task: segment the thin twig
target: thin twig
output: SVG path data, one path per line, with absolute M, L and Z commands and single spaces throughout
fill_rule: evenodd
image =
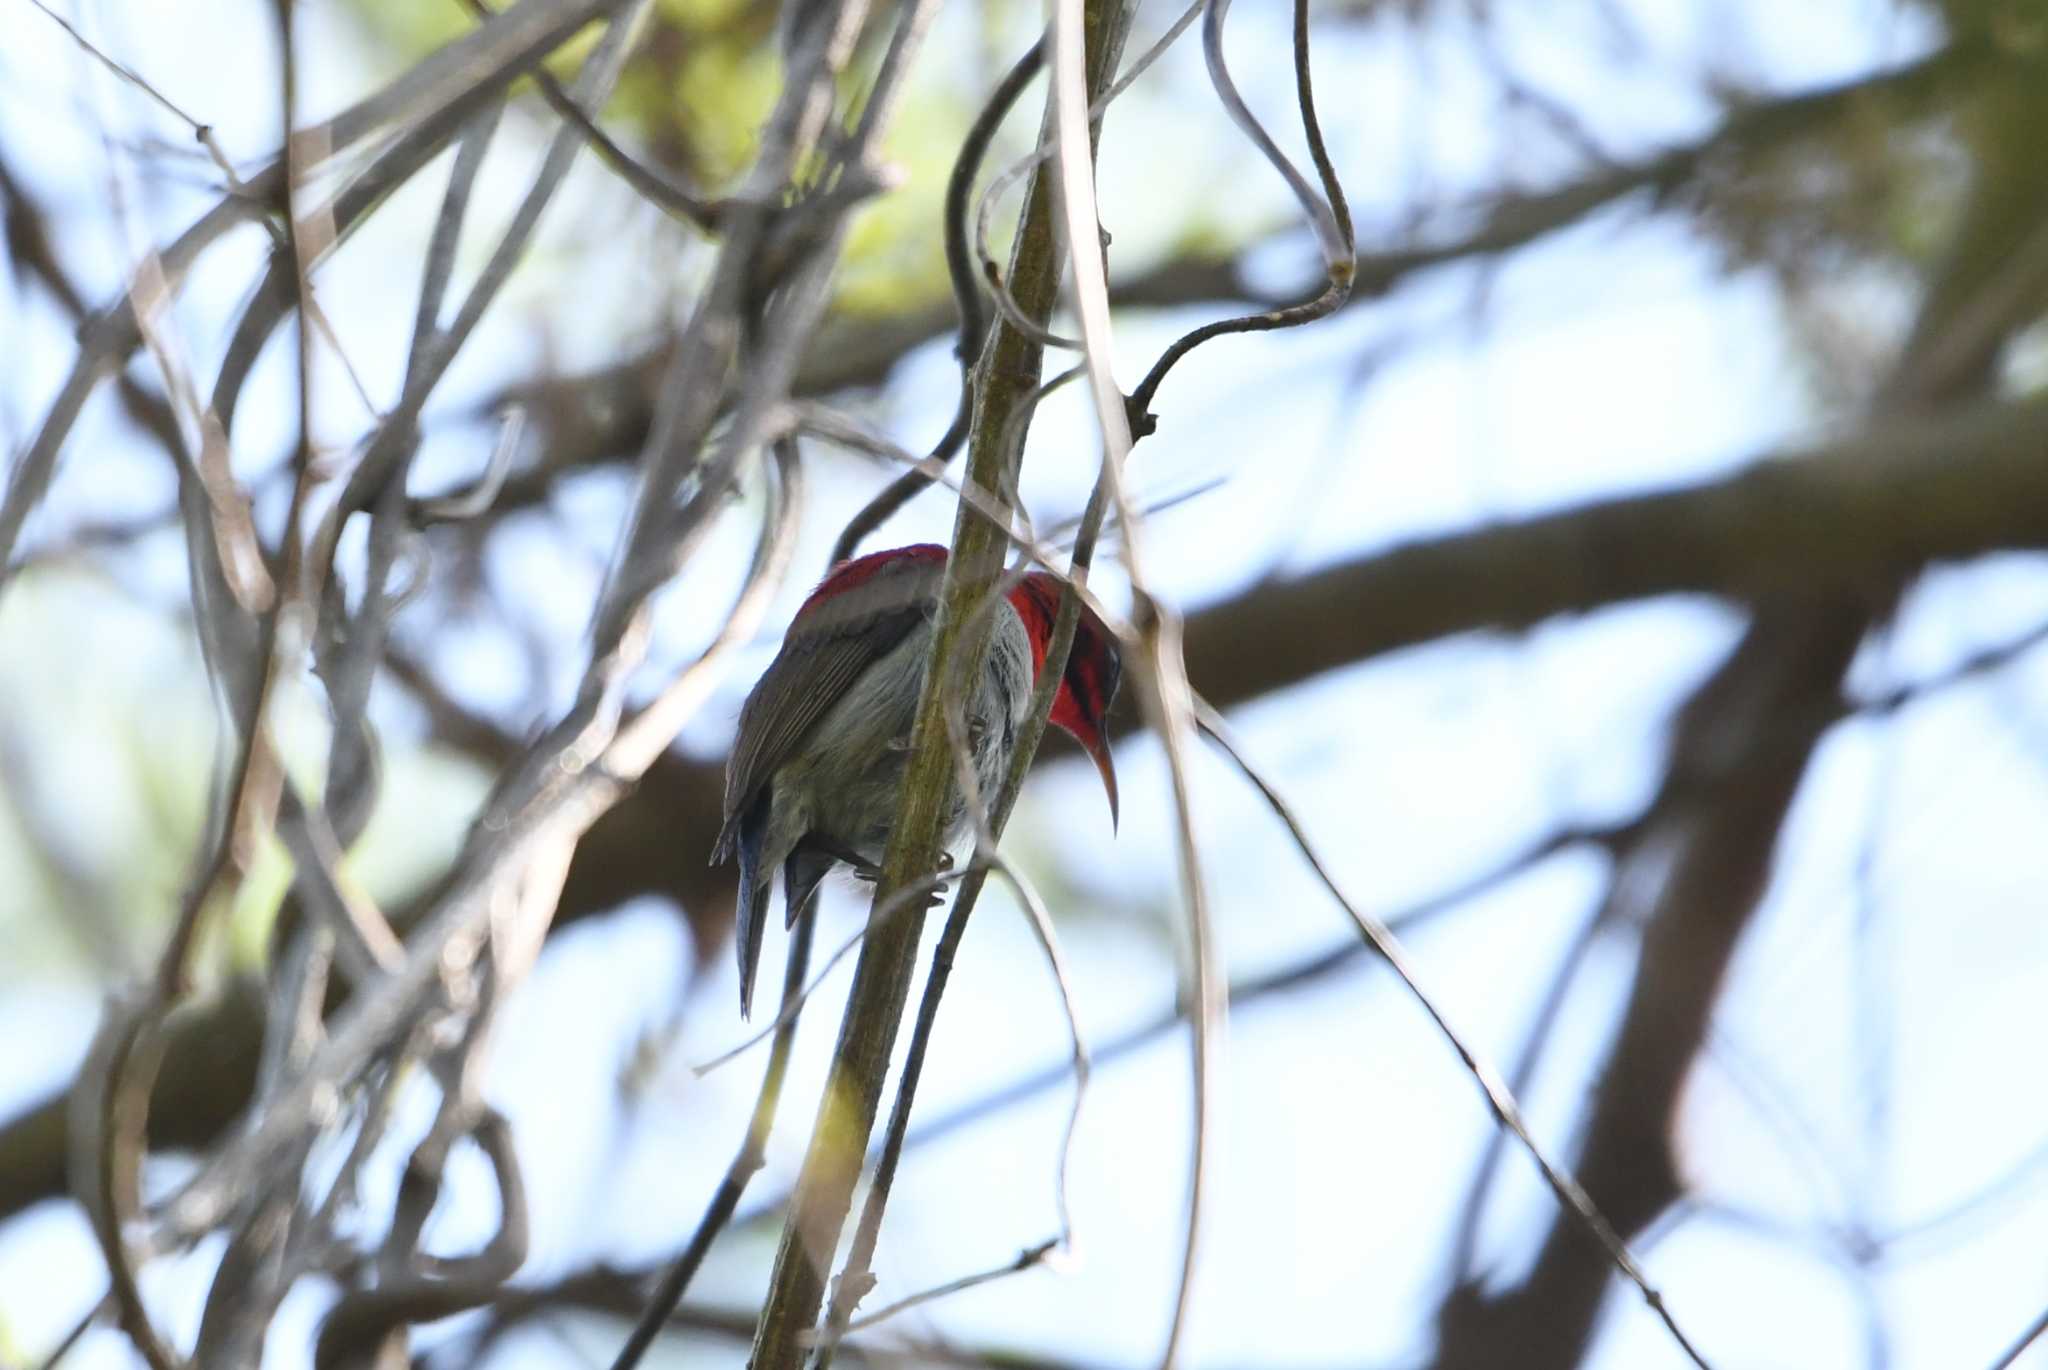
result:
M 1569 997 L 1569 992 L 1606 923 L 1602 909 L 1590 918 L 1575 937 L 1551 977 L 1542 1002 L 1538 1006 L 1507 1085 L 1510 1092 L 1519 1097 L 1530 1091 L 1537 1069 Z M 1490 1133 L 1478 1167 L 1468 1188 L 1455 1229 L 1451 1262 L 1454 1283 L 1464 1283 L 1475 1274 L 1480 1229 L 1489 1196 L 1506 1154 L 1507 1131 L 1497 1128 Z
M 1200 728 L 1237 768 L 1286 827 L 1298 850 L 1365 939 L 1384 958 L 1457 1055 L 1479 1088 L 1500 1125 L 1509 1131 L 1532 1159 L 1561 1204 L 1602 1248 L 1617 1271 L 1630 1281 L 1692 1364 L 1707 1370 L 1707 1363 L 1678 1325 L 1661 1294 L 1649 1281 L 1627 1246 L 1576 1179 L 1551 1161 L 1529 1130 L 1514 1097 L 1496 1071 L 1477 1054 L 1450 1023 L 1421 983 L 1403 945 L 1383 921 L 1354 903 L 1342 889 L 1310 841 L 1305 828 L 1281 794 L 1235 742 L 1223 718 L 1199 698 L 1194 704 Z
M 671 1317 L 716 1239 L 729 1223 L 748 1184 L 765 1164 L 766 1151 L 795 1039 L 817 919 L 805 917 L 794 930 L 788 947 L 782 1003 L 774 1042 L 742 1144 L 687 1244 L 651 1293 L 628 1338 L 612 1362 L 612 1370 L 633 1370 Z
M 819 1362 L 827 1362 L 841 1335 L 870 1328 L 888 1321 L 908 1310 L 946 1298 L 969 1289 L 1022 1273 L 1045 1263 L 1064 1243 L 1065 1237 L 1057 1237 L 1025 1249 L 1013 1260 L 1003 1265 L 966 1275 L 914 1293 L 812 1338 L 819 1345 Z
M 1068 1181 L 1070 1159 L 1090 1072 L 1090 1060 L 1061 947 L 1043 902 L 1015 868 L 995 851 L 997 835 L 1017 794 L 1016 783 L 1006 783 L 995 814 L 984 814 L 977 852 L 935 951 L 876 1169 L 847 1260 L 836 1280 L 824 1328 L 810 1340 L 817 1348 L 811 1370 L 827 1370 L 841 1341 L 851 1331 L 870 1326 L 905 1309 L 1033 1267 L 1054 1250 L 1071 1250 L 1073 1232 Z M 1018 1260 L 1000 1268 L 951 1281 L 857 1318 L 854 1311 L 874 1286 L 873 1263 L 883 1215 L 906 1143 L 910 1107 L 929 1051 L 938 1007 L 985 876 L 991 870 L 1003 875 L 1026 912 L 1051 967 L 1073 1043 L 1070 1065 L 1074 1095 L 1056 1169 L 1055 1203 L 1061 1225 L 1057 1238 L 1026 1250 Z M 1007 782 L 1020 782 L 1029 762 L 1022 742 L 1013 750 Z M 1050 701 L 1045 713 L 1031 713 L 1041 738 Z M 1041 673 L 1041 684 L 1059 679 L 1056 669 Z M 955 749 L 965 752 L 962 738 Z
M 582 107 L 545 68 L 536 68 L 533 74 L 544 98 L 554 111 L 577 130 L 610 169 L 617 173 L 631 188 L 672 217 L 690 223 L 707 233 L 715 232 L 726 206 L 678 183 L 676 179 L 627 152 Z M 494 13 L 483 0 L 462 0 L 472 14 L 489 19 Z
M 966 224 L 972 187 L 1000 124 L 1042 64 L 1043 44 L 1035 42 L 1004 77 L 970 126 L 950 174 L 944 204 L 944 238 L 947 266 L 960 326 L 955 349 L 962 373 L 955 415 L 947 431 L 928 457 L 940 465 L 950 461 L 966 440 L 972 417 L 974 372 L 983 347 L 987 323 L 968 250 Z M 921 468 L 901 475 L 871 499 L 845 526 L 830 555 L 833 566 L 852 558 L 860 544 L 935 479 Z
M 812 1137 L 778 1253 L 753 1353 L 757 1370 L 783 1370 L 798 1363 L 825 1296 L 825 1271 L 846 1219 L 908 993 L 922 915 L 914 914 L 877 929 L 864 942 L 826 1089 L 824 1109 Z M 954 671 L 976 672 L 986 647 L 986 633 L 969 631 L 968 620 L 1000 573 L 1001 527 L 962 507 L 945 570 L 928 666 L 911 735 L 912 746 L 875 899 L 879 904 L 935 866 L 952 783 L 942 694 Z M 1005 324 L 982 359 L 981 394 L 966 484 L 999 489 L 996 443 L 1001 417 L 1036 384 L 1037 352 L 1028 339 Z M 1017 254 L 1031 280 L 1034 314 L 1049 313 L 1057 283 L 1049 182 L 1040 182 L 1029 197 Z M 1112 65 L 1127 15 L 1121 0 L 1097 0 L 1098 60 L 1105 71 Z
M 36 1370 L 55 1370 L 91 1329 L 93 1325 L 111 1306 L 108 1298 L 104 1297 L 88 1308 L 37 1365 Z
M 2009 1370 L 2018 1363 L 2021 1356 L 2048 1332 L 2048 1310 L 2044 1310 L 2018 1337 L 2000 1358 L 1990 1366 L 1988 1370 Z
M 190 115 L 146 79 L 93 44 L 68 20 L 53 10 L 42 0 L 30 0 L 31 4 L 63 29 L 78 46 L 123 80 L 141 92 L 188 128 L 203 147 L 231 188 L 240 188 L 241 182 L 230 161 L 214 134 L 212 127 Z
M 874 906 L 867 921 L 832 952 L 810 983 L 803 986 L 792 1002 L 786 1002 L 776 1017 L 728 1049 L 692 1067 L 694 1075 L 702 1078 L 772 1037 L 786 1027 L 850 952 L 863 945 L 874 932 L 881 930 L 910 911 L 924 909 L 932 895 L 950 883 L 972 874 L 980 866 L 972 864 L 959 870 L 933 871 L 890 893 Z
M 1634 825 L 1607 828 L 1565 828 L 1542 837 L 1487 870 L 1387 917 L 1389 928 L 1404 934 L 1462 909 L 1481 896 L 1558 855 L 1584 845 L 1610 850 Z M 976 1125 L 1070 1079 L 1070 1064 L 1064 1061 L 1038 1068 L 909 1129 L 902 1148 L 915 1149 Z M 1274 1000 L 1349 969 L 1375 953 L 1370 945 L 1353 936 L 1273 972 L 1247 979 L 1231 987 L 1228 1002 L 1233 1013 Z M 1126 1058 L 1175 1031 L 1189 1019 L 1187 1003 L 1180 1001 L 1091 1051 L 1091 1061 L 1098 1067 Z M 781 1211 L 791 1197 L 785 1192 L 772 1196 L 738 1218 L 740 1225 L 755 1224 Z M 879 1161 L 879 1148 L 870 1154 L 870 1162 Z
M 1297 327 L 1323 318 L 1341 308 L 1351 296 L 1357 273 L 1355 237 L 1346 199 L 1328 153 L 1313 100 L 1306 0 L 1294 0 L 1293 51 L 1298 104 L 1311 157 L 1321 183 L 1320 196 L 1277 148 L 1237 92 L 1222 54 L 1222 27 L 1230 0 L 1211 0 L 1204 24 L 1204 51 L 1212 84 L 1233 120 L 1285 180 L 1314 227 L 1324 259 L 1327 285 L 1317 296 L 1305 302 L 1200 326 L 1179 338 L 1163 352 L 1129 399 L 1129 411 L 1136 426 L 1148 433 L 1154 422 L 1150 405 L 1170 369 L 1196 347 L 1216 337 Z
M 874 1208 L 875 1223 L 871 1226 L 866 1212 L 834 1304 L 834 1313 L 820 1337 L 814 1370 L 825 1370 L 837 1345 L 847 1333 L 875 1326 L 908 1309 L 1045 1264 L 1057 1252 L 1071 1252 L 1074 1247 L 1074 1226 L 1070 1204 L 1069 1174 L 1073 1147 L 1092 1069 L 1065 960 L 1047 908 L 1014 865 L 993 852 L 992 845 L 985 849 L 988 866 L 1008 882 L 1025 912 L 1052 970 L 1072 1042 L 1070 1069 L 1074 1092 L 1056 1166 L 1055 1203 L 1061 1229 L 1056 1237 L 1024 1250 L 1015 1260 L 1003 1266 L 951 1280 L 896 1301 L 856 1319 L 850 1313 L 866 1292 L 858 1285 L 870 1282 L 874 1235 L 879 1226 L 879 1207 Z M 899 1155 L 904 1141 L 892 1118 L 891 1138 Z M 929 1030 L 921 1016 L 919 1027 L 926 1028 L 926 1038 L 913 1040 L 913 1052 L 928 1041 Z M 894 1169 L 885 1151 L 884 1165 Z M 928 995 L 926 1002 L 937 1003 L 936 996 Z
M 1113 374 L 1113 335 L 1090 149 L 1079 0 L 1062 0 L 1054 14 L 1054 102 L 1059 139 L 1058 163 L 1075 299 L 1090 382 L 1103 440 L 1102 477 L 1123 535 L 1122 555 L 1136 604 L 1139 668 L 1134 672 L 1147 720 L 1162 742 L 1173 796 L 1180 881 L 1188 912 L 1194 1026 L 1192 1058 L 1194 1106 L 1188 1211 L 1177 1296 L 1161 1366 L 1168 1370 L 1177 1363 L 1192 1305 L 1210 1163 L 1210 1139 L 1227 1007 L 1225 974 L 1220 964 L 1192 814 L 1187 762 L 1192 696 L 1182 660 L 1178 617 L 1160 608 L 1149 592 L 1142 554 L 1141 520 L 1129 498 L 1123 468 L 1133 442 L 1129 413 Z

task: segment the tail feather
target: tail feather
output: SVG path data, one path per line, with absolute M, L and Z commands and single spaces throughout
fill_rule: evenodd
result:
M 738 820 L 736 833 L 739 869 L 735 944 L 739 969 L 741 1007 L 743 1019 L 750 1016 L 752 995 L 767 919 L 767 906 L 773 882 L 773 870 L 764 867 L 763 852 L 768 825 L 765 802 Z
M 823 878 L 837 862 L 838 858 L 821 851 L 808 840 L 797 845 L 784 864 L 784 884 L 786 904 L 786 925 L 792 927 L 807 908 Z

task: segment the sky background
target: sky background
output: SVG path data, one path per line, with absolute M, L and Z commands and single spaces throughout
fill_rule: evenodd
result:
M 2029 1160 L 2048 1133 L 2034 1059 L 2048 1024 L 2048 652 L 1835 730 L 1817 754 L 1679 1117 L 1677 1156 L 1700 1202 L 1637 1245 L 1681 1323 L 1716 1367 L 1986 1366 L 2048 1300 L 2048 1195 Z M 1772 279 L 1727 263 L 1684 224 L 1629 204 L 1495 264 L 1436 270 L 1322 327 L 1198 350 L 1168 381 L 1134 475 L 1156 497 L 1220 478 L 1220 488 L 1159 515 L 1148 548 L 1157 589 L 1184 609 L 1413 538 L 1720 474 L 1843 421 Z M 1364 965 L 1233 1017 L 1192 1349 L 1199 1366 L 1401 1365 L 1425 1357 L 1460 1203 L 1488 1130 L 1478 1090 L 1388 974 Z M 1734 642 L 1739 613 L 1682 597 L 1413 649 L 1322 677 L 1234 712 L 1245 744 L 1280 780 L 1348 892 L 1388 916 L 1455 886 L 1558 827 L 1628 818 L 1657 784 L 1668 712 Z M 52 928 L 19 806 L 0 807 L 0 1114 L 13 1113 L 76 1069 L 110 977 L 148 961 L 198 818 L 213 714 L 189 635 L 167 611 L 185 594 L 174 532 L 98 568 L 53 566 L 0 598 L 0 754 L 135 921 L 110 930 Z M 694 1223 L 739 1139 L 764 1059 L 759 1049 L 700 1079 L 690 1069 L 740 1040 L 729 955 L 699 968 L 674 914 L 650 900 L 556 936 L 504 1020 L 488 1091 L 513 1122 L 533 1205 L 532 1279 L 669 1253 Z M 1073 1154 L 1074 1258 L 905 1315 L 907 1332 L 1139 1366 L 1158 1356 L 1171 1308 L 1187 1185 L 1189 1076 L 1184 1032 L 1097 1072 Z M 1622 61 L 1594 5 L 1500 5 L 1499 50 L 1525 78 L 1584 112 L 1609 156 L 1638 155 L 1709 126 L 1702 72 L 1784 92 L 1908 60 L 1931 40 L 1916 12 L 1871 0 L 1701 5 L 1618 3 L 1647 43 Z M 1319 90 L 1364 247 L 1409 236 L 1398 215 L 1418 198 L 1447 208 L 1499 181 L 1538 187 L 1571 174 L 1576 152 L 1530 120 L 1507 123 L 1463 22 L 1362 25 L 1317 47 Z M 30 159 L 12 169 L 78 229 L 60 249 L 102 300 L 117 288 L 139 241 L 163 241 L 209 202 L 207 165 L 137 140 L 180 141 L 180 129 L 90 66 L 51 20 L 20 0 L 0 7 L 0 146 Z M 595 366 L 675 315 L 689 283 L 659 274 L 666 226 L 586 160 L 432 409 L 418 488 L 461 483 L 492 438 L 467 408 L 536 365 Z M 1008 843 L 1045 890 L 1073 958 L 1084 1029 L 1099 1043 L 1173 1002 L 1181 940 L 1164 767 L 1155 746 L 1119 746 L 1124 821 L 1112 836 L 1087 767 L 1062 763 L 1033 776 Z M 1006 1259 L 1055 1233 L 1054 1165 L 1069 1098 L 1055 1091 L 909 1156 L 881 1243 L 877 1303 Z M 1286 222 L 1284 190 L 1221 126 L 1187 42 L 1109 116 L 1102 177 L 1116 271 L 1141 270 L 1199 211 L 1206 229 L 1246 234 Z M 1412 948 L 1453 1022 L 1499 1064 L 1511 1062 L 1553 971 L 1598 908 L 1611 873 L 1597 852 L 1570 849 L 1418 929 Z M 525 690 L 522 645 L 484 624 L 425 644 L 462 697 L 526 726 L 562 704 L 626 484 L 594 475 L 492 548 L 491 577 L 559 650 L 543 691 Z M 1066 1053 L 1065 1024 L 1024 919 L 994 887 L 962 953 L 917 1109 L 922 1119 Z M 79 6 L 79 25 L 252 159 L 274 145 L 277 111 L 266 6 Z M 1228 967 L 1240 979 L 1292 963 L 1350 935 L 1270 817 L 1225 767 L 1200 757 L 1193 781 Z M 2017 555 L 1931 572 L 1853 672 L 1863 698 L 1940 676 L 1972 652 L 2048 622 L 2048 566 Z M 421 744 L 424 722 L 396 692 L 376 701 L 394 769 L 357 867 L 373 892 L 401 892 L 453 849 L 489 778 Z M 393 396 L 437 177 L 409 186 L 321 274 L 321 298 L 373 396 Z M 53 1202 L 0 1225 L 0 1361 L 45 1350 L 101 1295 L 100 1258 L 76 1208 Z M 1537 1134 L 1561 1152 L 1630 978 L 1632 934 L 1596 932 L 1527 1103 Z M 101 397 L 80 425 L 30 544 L 88 518 L 148 514 L 171 499 L 168 471 Z M 681 745 L 719 755 L 744 693 L 875 469 L 822 452 L 799 565 L 770 623 Z M 0 272 L 0 436 L 18 450 L 70 363 L 67 322 Z M 307 115 L 327 114 L 397 69 L 343 7 L 302 5 Z M 1024 493 L 1044 523 L 1079 509 L 1097 454 L 1079 389 L 1051 400 L 1034 431 Z M 1483 1212 L 1481 1269 L 1512 1281 L 1552 1219 L 1552 1201 L 1524 1157 L 1511 1154 Z M 811 1007 L 760 1195 L 794 1179 L 851 961 Z M 862 409 L 911 447 L 938 433 L 953 402 L 954 366 L 945 341 L 916 352 Z M 218 353 L 263 246 L 248 230 L 196 272 L 176 319 L 195 356 Z M 1284 14 L 1248 3 L 1230 21 L 1240 80 L 1290 150 Z M 271 347 L 237 425 L 237 461 L 252 471 L 292 433 L 289 347 Z M 935 91 L 984 85 L 998 35 L 950 5 L 918 77 Z M 605 1363 L 623 1332 L 614 1322 L 567 1317 L 513 1334 L 503 1364 Z M 1591 1366 L 1616 1370 L 1684 1363 L 1651 1314 L 1617 1289 Z M 692 1298 L 737 1309 L 759 1297 L 775 1230 L 755 1225 L 722 1243 Z M 679 660 L 707 637 L 726 585 L 714 571 L 661 603 L 654 662 Z M 463 1155 L 432 1231 L 446 1250 L 491 1230 L 488 1173 Z M 174 1339 L 190 1339 L 217 1246 L 148 1269 Z M 488 162 L 479 207 L 501 216 L 522 188 L 541 124 L 515 121 Z M 1125 384 L 1196 314 L 1120 315 L 1116 354 Z M 287 1302 L 265 1364 L 298 1367 L 332 1291 L 309 1285 Z M 1882 339 L 1911 298 L 1859 275 L 1826 297 Z M 345 445 L 368 421 L 332 362 L 321 365 L 315 431 Z M 1899 1239 L 1858 1279 L 1834 1238 L 1853 1216 Z M 1260 254 L 1254 276 L 1296 284 L 1314 269 L 1302 234 Z M 850 936 L 864 907 L 836 882 L 821 905 L 821 947 Z M 950 534 L 950 508 L 928 498 L 889 529 L 900 542 Z M 129 1365 L 121 1337 L 93 1331 L 66 1364 Z M 676 1340 L 674 1363 L 731 1364 L 732 1342 Z M 321 705 L 303 691 L 285 715 L 313 756 Z M 742 565 L 746 527 L 732 519 L 701 560 Z M 102 209 L 114 183 L 130 198 L 128 232 Z M 432 1116 L 414 1096 L 395 1158 Z M 1141 39 L 1171 15 L 1146 0 Z

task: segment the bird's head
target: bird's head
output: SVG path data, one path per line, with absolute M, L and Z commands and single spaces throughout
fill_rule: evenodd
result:
M 1106 738 L 1106 719 L 1120 683 L 1121 666 L 1118 642 L 1099 618 L 1084 605 L 1081 609 L 1072 648 L 1052 705 L 1049 721 L 1074 737 L 1093 760 L 1105 786 L 1114 828 L 1118 813 L 1118 789 L 1113 762 Z M 1058 609 L 1062 588 L 1059 578 L 1042 571 L 1027 574 L 1008 594 L 1030 636 L 1035 672 L 1042 669 Z

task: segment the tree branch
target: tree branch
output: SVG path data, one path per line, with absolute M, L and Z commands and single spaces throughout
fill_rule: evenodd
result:
M 1553 514 L 1413 542 L 1264 588 L 1188 616 L 1185 647 L 1190 679 L 1206 698 L 1225 708 L 1405 647 L 1465 632 L 1518 628 L 1553 617 L 1664 594 L 1699 593 L 1745 602 L 1803 593 L 1854 593 L 1934 561 L 2048 544 L 2048 409 L 2036 402 L 1986 405 L 1941 419 L 1906 422 L 1773 458 L 1703 486 L 1604 501 Z M 706 954 L 729 934 L 732 871 L 674 859 L 676 850 L 707 850 L 721 822 L 722 767 L 669 753 L 652 766 L 633 794 L 594 824 L 569 872 L 558 925 L 651 893 L 677 900 Z M 207 1052 L 254 1062 L 248 1012 L 231 999 L 199 1011 L 190 1032 L 174 1028 L 155 1107 L 159 1144 L 192 1147 L 214 1136 L 246 1099 L 246 1074 L 207 1070 Z M 0 1217 L 62 1191 L 62 1097 L 38 1105 L 0 1130 Z M 473 721 L 460 743 L 495 768 L 516 742 Z M 418 904 L 391 914 L 403 928 L 417 917 Z
M 784 1370 L 799 1364 L 824 1302 L 825 1284 L 863 1163 L 908 992 L 924 916 L 914 907 L 885 922 L 875 921 L 862 948 L 820 1110 L 783 1234 L 750 1363 L 757 1370 Z M 937 865 L 954 779 L 944 700 L 951 681 L 974 678 L 986 651 L 990 619 L 975 609 L 993 589 L 1008 545 L 1003 528 L 960 502 L 900 797 L 874 899 L 877 910 Z M 986 490 L 1010 489 L 1004 436 L 1010 417 L 1036 390 L 1042 359 L 1041 345 L 1004 320 L 983 357 L 969 447 L 968 482 Z M 1049 318 L 1058 291 L 1061 255 L 1054 226 L 1052 178 L 1033 175 L 1009 273 L 1014 296 L 1038 324 Z M 1089 0 L 1087 19 L 1090 93 L 1099 93 L 1113 69 L 1129 19 L 1123 0 Z

